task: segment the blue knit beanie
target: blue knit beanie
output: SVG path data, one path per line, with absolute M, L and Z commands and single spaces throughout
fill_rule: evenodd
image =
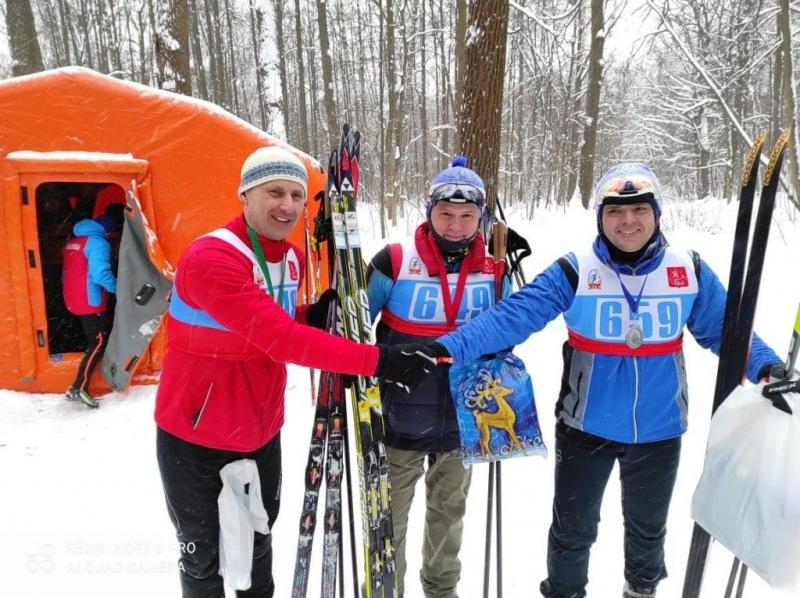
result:
M 485 188 L 482 179 L 472 170 L 467 167 L 467 158 L 460 156 L 455 156 L 451 162 L 451 166 L 440 171 L 433 179 L 428 194 L 429 198 L 433 197 L 437 189 L 448 184 L 469 186 L 479 190 L 481 198 L 480 203 L 474 202 L 482 209 L 485 199 Z

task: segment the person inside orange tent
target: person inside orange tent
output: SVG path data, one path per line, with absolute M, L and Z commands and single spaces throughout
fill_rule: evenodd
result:
M 94 219 L 84 219 L 77 222 L 73 228 L 73 238 L 67 241 L 63 250 L 63 298 L 67 309 L 79 319 L 87 341 L 87 345 L 74 382 L 65 392 L 68 400 L 79 400 L 88 407 L 95 408 L 100 404 L 88 393 L 91 376 L 106 347 L 112 319 L 109 304 L 109 294 L 116 294 L 116 278 L 112 270 L 111 256 L 112 248 L 107 236 L 122 228 L 123 208 L 120 204 L 110 204 L 102 215 Z

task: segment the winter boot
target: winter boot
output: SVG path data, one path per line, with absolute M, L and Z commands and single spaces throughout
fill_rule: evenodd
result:
M 540 584 L 539 588 L 540 592 L 544 598 L 582 598 L 586 596 L 585 592 L 580 594 L 576 593 L 568 595 L 558 593 L 553 589 L 551 584 L 549 578 L 545 578 Z
M 623 591 L 623 598 L 652 598 L 656 596 L 656 592 L 655 588 L 638 588 L 630 586 L 626 581 Z

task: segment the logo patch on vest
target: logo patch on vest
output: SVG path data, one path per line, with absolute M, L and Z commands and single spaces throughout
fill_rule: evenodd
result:
M 267 289 L 267 282 L 265 277 L 258 264 L 254 264 L 253 267 L 254 282 L 259 288 L 263 289 Z
M 294 281 L 298 280 L 298 274 L 296 266 L 294 262 L 290 261 L 288 263 L 290 280 Z
M 667 267 L 667 278 L 669 286 L 676 288 L 687 287 L 689 284 L 687 273 L 685 267 L 680 266 L 678 267 Z
M 587 276 L 587 283 L 588 289 L 592 289 L 596 290 L 602 288 L 602 277 L 597 269 L 592 269 Z
M 412 257 L 409 261 L 408 274 L 421 275 L 422 270 L 420 260 L 416 257 Z
M 494 273 L 494 265 L 492 257 L 486 257 L 483 264 L 482 269 L 481 267 L 481 272 L 485 274 L 489 274 Z

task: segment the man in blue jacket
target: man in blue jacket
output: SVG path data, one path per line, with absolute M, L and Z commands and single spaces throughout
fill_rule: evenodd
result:
M 68 400 L 79 400 L 88 407 L 95 408 L 100 404 L 88 394 L 89 384 L 93 370 L 102 356 L 106 346 L 111 325 L 111 317 L 109 306 L 109 294 L 116 294 L 116 278 L 112 270 L 112 248 L 107 235 L 121 229 L 123 208 L 120 204 L 111 204 L 104 213 L 93 220 L 85 219 L 78 221 L 73 228 L 74 237 L 67 242 L 63 250 L 63 296 L 66 307 L 74 315 L 78 317 L 87 340 L 87 345 L 74 382 L 66 392 Z
M 687 327 L 700 345 L 718 354 L 721 342 L 726 291 L 711 268 L 695 253 L 671 247 L 660 230 L 661 203 L 658 179 L 646 165 L 625 162 L 608 170 L 595 186 L 594 199 L 599 234 L 590 248 L 560 258 L 521 290 L 457 330 L 442 337 L 427 350 L 432 357 L 450 353 L 455 363 L 470 361 L 484 353 L 519 344 L 563 313 L 569 335 L 563 349 L 564 365 L 561 391 L 557 406 L 555 489 L 547 559 L 548 576 L 539 587 L 546 598 L 583 598 L 586 594 L 590 546 L 595 542 L 604 488 L 616 461 L 620 467 L 625 535 L 625 598 L 654 597 L 657 583 L 667 575 L 663 558 L 667 515 L 678 467 L 681 437 L 687 426 L 688 397 L 682 341 Z M 746 374 L 753 383 L 767 376 L 770 366 L 782 360 L 754 334 Z

